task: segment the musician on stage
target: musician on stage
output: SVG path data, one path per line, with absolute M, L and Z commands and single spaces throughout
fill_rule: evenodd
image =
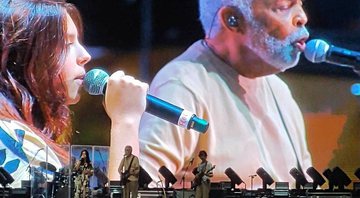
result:
M 88 151 L 84 149 L 83 151 L 82 149 L 80 156 L 80 160 L 77 160 L 74 166 L 75 178 L 75 198 L 86 198 L 90 197 L 91 193 L 90 192 L 90 185 L 89 187 L 90 178 L 93 174 L 94 170 L 90 160 Z
M 201 159 L 201 163 L 197 166 L 196 170 L 196 174 L 194 179 L 193 182 L 193 186 L 196 187 L 196 191 L 195 198 L 207 198 L 209 197 L 210 187 L 210 178 L 214 176 L 213 175 L 212 169 L 213 170 L 215 166 L 214 166 L 209 162 L 207 160 L 207 155 L 206 151 L 202 150 L 199 153 L 198 157 Z
M 121 161 L 119 166 L 118 171 L 121 177 L 121 184 L 124 185 L 124 198 L 130 198 L 130 191 L 132 194 L 131 198 L 137 198 L 139 184 L 138 183 L 140 167 L 138 157 L 132 154 L 132 147 L 128 145 L 125 148 L 125 152 L 124 157 Z

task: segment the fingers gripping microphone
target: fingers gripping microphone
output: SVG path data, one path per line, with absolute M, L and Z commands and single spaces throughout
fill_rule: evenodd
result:
M 318 39 L 308 41 L 304 52 L 305 57 L 311 62 L 316 63 L 325 62 L 333 64 L 340 66 L 353 68 L 357 70 L 360 70 L 360 52 L 353 51 L 342 48 L 327 44 L 325 41 Z
M 199 132 L 204 133 L 207 131 L 209 124 L 207 121 L 198 117 L 194 114 L 188 111 L 155 97 L 150 95 L 146 95 L 147 103 L 146 112 L 168 121 L 174 124 L 178 125 L 187 129 L 193 129 Z M 84 82 L 84 87 L 87 92 L 91 95 L 103 95 L 106 91 L 106 86 L 109 76 L 107 73 L 100 69 L 92 69 L 85 75 Z

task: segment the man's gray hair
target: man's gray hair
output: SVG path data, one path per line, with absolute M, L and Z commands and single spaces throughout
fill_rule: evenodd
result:
M 218 32 L 219 28 L 219 21 L 217 15 L 220 8 L 225 6 L 234 7 L 238 9 L 244 15 L 245 19 L 249 20 L 250 19 L 252 18 L 252 11 L 251 5 L 253 0 L 199 0 L 199 8 L 200 20 L 202 24 L 203 29 L 207 37 L 211 37 L 210 33 L 211 34 Z

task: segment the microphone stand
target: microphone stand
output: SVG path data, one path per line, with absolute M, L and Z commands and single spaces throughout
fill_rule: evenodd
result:
M 105 162 L 102 156 L 102 154 L 100 150 L 98 149 L 95 150 L 98 152 L 102 162 L 103 167 L 102 165 L 102 170 L 105 174 L 106 171 Z
M 33 189 L 31 179 L 31 172 L 32 168 L 31 170 L 31 165 L 34 160 L 40 151 L 44 149 L 45 148 L 42 148 L 38 149 L 33 157 L 29 163 L 28 167 L 26 168 L 25 172 L 28 171 L 29 171 L 29 183 L 30 193 L 32 197 L 32 192 L 33 194 L 32 189 Z
M 94 150 L 98 152 L 102 162 L 103 167 L 102 165 L 102 171 L 105 175 L 106 171 L 105 162 L 102 156 L 102 154 L 99 148 L 97 148 Z M 105 189 L 106 184 L 109 183 L 109 179 L 107 177 L 105 185 L 104 183 L 101 183 L 102 186 L 101 187 Z M 104 182 L 103 180 L 102 182 Z
M 160 185 L 161 190 L 162 188 L 162 194 L 163 192 L 162 198 L 167 198 L 165 189 L 164 188 L 162 181 L 159 175 L 158 174 Z
M 254 178 L 258 175 L 251 175 L 249 176 L 251 179 L 251 190 L 253 190 L 253 182 Z
M 185 195 L 184 191 L 185 193 L 185 177 L 189 167 L 192 165 L 194 158 L 192 158 L 189 162 L 182 177 L 182 179 L 180 183 L 181 184 L 182 182 L 182 197 L 184 198 L 184 193 Z
M 29 164 L 25 171 L 29 170 L 29 181 L 30 183 L 31 171 L 31 163 L 32 163 L 39 152 L 45 148 L 41 148 L 37 150 L 37 151 L 29 163 Z

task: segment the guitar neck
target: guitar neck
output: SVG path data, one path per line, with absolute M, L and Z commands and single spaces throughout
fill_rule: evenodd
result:
M 204 170 L 203 170 L 199 173 L 199 177 L 200 175 L 201 177 L 211 172 L 215 167 L 215 165 L 213 166 L 208 170 L 207 171 L 205 166 Z

